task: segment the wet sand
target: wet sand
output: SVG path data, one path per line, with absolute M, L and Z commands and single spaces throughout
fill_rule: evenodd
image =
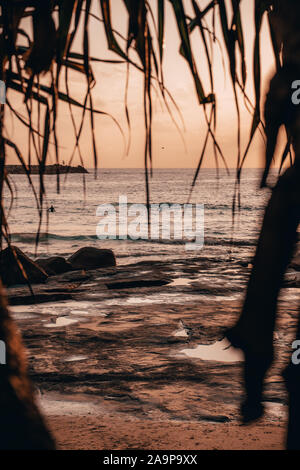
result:
M 89 417 L 72 417 L 52 416 L 47 419 L 57 443 L 58 449 L 67 450 L 73 449 L 96 450 L 121 450 L 130 449 L 153 450 L 279 450 L 284 449 L 285 433 L 284 425 L 256 424 L 249 426 L 242 426 L 230 424 L 207 424 L 192 422 L 166 422 L 142 420 L 134 420 L 118 418 L 113 419 Z
M 36 387 L 41 407 L 49 422 L 60 449 L 283 449 L 286 423 L 287 398 L 281 373 L 288 360 L 297 322 L 297 303 L 283 297 L 280 304 L 275 343 L 277 358 L 266 379 L 265 400 L 267 411 L 262 421 L 247 427 L 239 425 L 239 407 L 243 397 L 241 377 L 242 365 L 238 354 L 224 358 L 219 342 L 225 329 L 235 322 L 241 307 L 241 300 L 225 298 L 215 292 L 209 296 L 203 295 L 203 289 L 195 283 L 190 287 L 185 283 L 159 286 L 150 284 L 153 279 L 167 279 L 157 267 L 156 272 L 147 274 L 150 286 L 111 289 L 106 279 L 111 279 L 111 273 L 89 272 L 88 277 L 73 287 L 74 278 L 57 279 L 40 289 L 47 289 L 52 294 L 59 286 L 66 290 L 71 288 L 71 298 L 62 302 L 56 301 L 32 305 L 19 305 L 12 308 L 14 316 L 21 330 L 28 353 L 30 375 Z M 136 279 L 136 267 L 115 269 L 114 281 Z M 21 292 L 17 289 L 10 294 L 20 298 Z

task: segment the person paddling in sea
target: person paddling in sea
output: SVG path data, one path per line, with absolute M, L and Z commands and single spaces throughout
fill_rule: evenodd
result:
M 55 209 L 53 205 L 51 205 L 49 209 L 48 207 L 48 212 L 54 213 L 55 211 Z

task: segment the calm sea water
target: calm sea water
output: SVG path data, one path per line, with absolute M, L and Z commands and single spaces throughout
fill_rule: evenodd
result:
M 228 176 L 224 170 L 217 179 L 215 170 L 202 170 L 190 201 L 192 203 L 204 204 L 204 248 L 196 251 L 187 251 L 183 240 L 99 240 L 96 235 L 96 228 L 100 219 L 95 215 L 98 205 L 110 203 L 118 210 L 119 196 L 127 196 L 128 203 L 145 203 L 145 187 L 143 170 L 99 170 L 96 180 L 92 170 L 85 177 L 86 192 L 84 192 L 83 176 L 75 174 L 69 175 L 66 181 L 63 174 L 61 193 L 56 193 L 56 177 L 51 175 L 45 177 L 46 193 L 45 216 L 41 239 L 36 254 L 34 242 L 39 220 L 34 198 L 25 176 L 13 174 L 12 178 L 17 190 L 13 208 L 8 219 L 13 242 L 31 257 L 61 255 L 67 257 L 83 246 L 92 246 L 110 248 L 114 251 L 119 265 L 136 263 L 142 261 L 165 261 L 171 263 L 183 262 L 193 264 L 193 260 L 203 260 L 203 272 L 200 263 L 199 273 L 201 280 L 222 285 L 228 285 L 228 290 L 238 291 L 245 278 L 240 271 L 241 265 L 248 262 L 254 254 L 255 247 L 264 208 L 270 193 L 258 189 L 260 170 L 244 169 L 241 185 L 241 210 L 236 219 L 232 245 L 232 202 L 235 178 L 233 170 Z M 152 203 L 178 203 L 182 204 L 187 203 L 193 176 L 193 170 L 155 170 L 150 185 Z M 47 208 L 52 204 L 55 208 L 55 213 L 49 213 L 49 224 L 47 229 L 46 222 Z M 38 189 L 38 176 L 33 176 L 33 180 Z M 9 205 L 9 198 L 7 193 L 5 205 Z M 47 230 L 48 236 L 43 235 Z
M 222 170 L 218 181 L 215 170 L 202 170 L 190 202 L 204 205 L 205 220 L 204 225 L 205 247 L 200 251 L 188 253 L 185 248 L 185 244 L 179 240 L 98 240 L 96 234 L 96 226 L 100 219 L 96 215 L 97 205 L 111 203 L 118 211 L 119 195 L 127 196 L 128 204 L 145 202 L 145 187 L 143 170 L 98 170 L 98 175 L 96 180 L 92 170 L 85 176 L 86 192 L 84 193 L 83 176 L 78 174 L 69 175 L 66 181 L 63 174 L 61 194 L 56 193 L 56 177 L 51 175 L 45 176 L 47 193 L 45 207 L 54 205 L 56 213 L 50 213 L 48 230 L 46 224 L 46 209 L 42 232 L 48 231 L 48 241 L 43 235 L 38 250 L 38 254 L 59 254 L 67 256 L 82 246 L 88 245 L 113 248 L 120 263 L 131 263 L 138 260 L 151 257 L 156 259 L 202 255 L 224 255 L 228 253 L 232 230 L 232 204 L 235 176 L 233 170 L 229 176 Z M 237 218 L 233 235 L 234 243 L 231 249 L 232 253 L 243 257 L 252 254 L 268 193 L 258 190 L 260 170 L 245 169 L 243 174 L 241 186 L 242 208 Z M 15 243 L 30 254 L 34 255 L 34 247 L 33 243 L 39 220 L 32 191 L 24 175 L 12 175 L 17 190 L 14 205 L 9 217 L 10 229 Z M 155 170 L 151 183 L 151 203 L 187 203 L 193 175 L 193 170 Z M 32 176 L 34 182 L 38 188 L 38 176 Z M 7 194 L 5 203 L 8 207 L 9 198 Z

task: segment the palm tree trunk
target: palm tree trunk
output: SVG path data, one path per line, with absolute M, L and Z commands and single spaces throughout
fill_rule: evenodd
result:
M 54 449 L 54 442 L 46 426 L 35 402 L 33 388 L 28 376 L 27 368 L 24 351 L 20 335 L 13 322 L 9 314 L 5 297 L 5 293 L 0 281 L 0 339 L 5 342 L 6 350 L 6 364 L 0 364 L 0 449 Z
M 241 348 L 245 354 L 245 363 L 244 376 L 246 392 L 246 398 L 242 408 L 242 415 L 245 423 L 260 417 L 263 411 L 262 403 L 263 381 L 265 374 L 273 359 L 273 335 L 275 323 L 277 301 L 284 274 L 292 256 L 297 237 L 297 229 L 300 219 L 300 199 L 299 168 L 294 165 L 286 171 L 284 175 L 280 178 L 273 192 L 266 210 L 246 295 L 241 315 L 236 325 L 225 334 L 235 347 Z
M 291 81 L 300 79 L 300 63 L 299 56 L 300 34 L 299 26 L 300 16 L 300 3 L 293 0 L 277 0 L 272 3 L 270 17 L 279 51 L 282 46 L 282 66 L 273 79 L 265 105 L 265 112 L 267 143 L 265 172 L 262 183 L 265 182 L 275 149 L 279 127 L 284 124 L 292 138 L 295 155 L 294 163 L 279 180 L 273 192 L 266 210 L 257 248 L 253 267 L 241 316 L 235 326 L 227 332 L 227 336 L 234 346 L 241 348 L 245 354 L 244 378 L 246 393 L 246 398 L 242 406 L 242 414 L 244 422 L 254 420 L 263 414 L 262 399 L 264 377 L 273 359 L 273 336 L 278 296 L 285 272 L 292 256 L 296 241 L 296 231 L 300 221 L 300 117 L 299 106 L 295 107 L 291 101 Z M 300 449 L 300 439 L 298 431 L 300 427 L 300 408 L 299 404 L 300 380 L 300 368 L 291 363 L 284 373 L 289 396 L 289 420 L 287 444 L 288 448 Z M 300 338 L 300 320 L 299 322 L 298 338 Z
M 0 279 L 0 340 L 4 341 L 6 350 L 6 364 L 0 364 L 0 449 L 54 449 L 54 442 L 44 422 L 35 402 L 33 388 L 29 379 L 24 351 L 20 335 L 14 323 L 9 314 L 6 299 L 6 295 Z M 5 147 L 3 135 L 4 115 L 4 105 L 1 105 L 0 114 L 0 250 L 2 246 L 2 232 L 5 221 L 3 206 L 3 196 L 5 157 Z M 4 79 L 4 60 L 2 56 L 0 72 L 0 79 Z

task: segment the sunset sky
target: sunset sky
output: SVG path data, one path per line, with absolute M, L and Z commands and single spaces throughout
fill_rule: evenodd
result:
M 166 30 L 164 68 L 165 83 L 181 110 L 185 125 L 184 139 L 186 144 L 186 151 L 179 133 L 176 129 L 165 107 L 161 105 L 162 100 L 153 93 L 154 114 L 153 129 L 153 159 L 155 168 L 194 168 L 197 164 L 206 132 L 202 106 L 198 104 L 191 75 L 185 60 L 179 54 L 179 38 L 170 1 L 166 3 Z M 116 125 L 108 117 L 95 116 L 97 145 L 99 156 L 99 167 L 112 168 L 134 168 L 143 167 L 144 151 L 143 75 L 131 67 L 128 99 L 131 121 L 131 144 L 129 154 L 125 155 L 123 139 Z M 217 133 L 218 141 L 224 153 L 229 167 L 235 167 L 237 155 L 236 112 L 228 69 L 228 62 L 222 40 L 221 43 L 224 53 L 225 73 L 218 43 L 214 47 L 214 71 L 218 110 Z M 124 100 L 126 73 L 126 65 L 94 64 L 93 68 L 97 83 L 93 91 L 95 107 L 112 114 L 122 126 L 128 141 L 128 131 L 125 117 Z M 249 97 L 253 100 L 252 58 L 254 34 L 254 0 L 242 0 L 241 5 L 243 26 L 246 39 L 246 59 L 248 67 L 247 90 Z M 68 163 L 74 142 L 74 136 L 68 106 L 60 103 L 58 125 L 61 149 L 61 159 Z M 116 55 L 108 51 L 102 23 L 90 18 L 91 56 L 118 59 Z M 263 94 L 273 70 L 274 63 L 267 24 L 264 20 L 261 37 L 261 52 L 263 76 Z M 209 94 L 208 68 L 203 48 L 201 44 L 199 31 L 195 30 L 192 37 L 193 48 L 199 74 L 204 84 L 206 93 Z M 7 112 L 7 132 L 10 137 L 14 138 L 26 154 L 27 138 L 25 131 Z M 258 132 L 246 162 L 246 167 L 258 167 L 262 165 L 264 148 L 262 139 Z M 127 29 L 127 16 L 121 0 L 114 0 L 112 14 L 115 29 L 125 34 Z M 93 167 L 93 159 L 88 118 L 81 142 L 81 147 L 86 167 Z M 70 89 L 74 98 L 82 102 L 86 87 L 83 76 L 75 72 L 71 74 Z M 249 136 L 251 119 L 240 95 L 242 143 L 244 148 Z M 207 150 L 203 167 L 215 167 L 211 145 Z M 24 106 L 14 92 L 9 99 L 15 103 L 19 112 L 24 113 Z M 185 0 L 186 12 L 192 15 L 191 2 Z M 94 2 L 95 14 L 100 15 L 100 8 L 98 2 Z M 217 17 L 217 37 L 221 39 L 222 35 Z M 208 0 L 199 0 L 199 4 L 202 9 L 208 4 Z M 10 151 L 8 163 L 17 163 Z M 54 162 L 53 145 L 48 163 Z M 177 122 L 182 126 L 177 113 L 173 107 L 174 116 Z M 81 45 L 79 39 L 76 43 L 76 50 L 81 51 Z M 74 113 L 78 120 L 81 113 L 74 108 Z M 156 2 L 151 0 L 154 11 Z M 211 23 L 210 13 L 206 20 Z M 73 163 L 79 163 L 77 156 Z

